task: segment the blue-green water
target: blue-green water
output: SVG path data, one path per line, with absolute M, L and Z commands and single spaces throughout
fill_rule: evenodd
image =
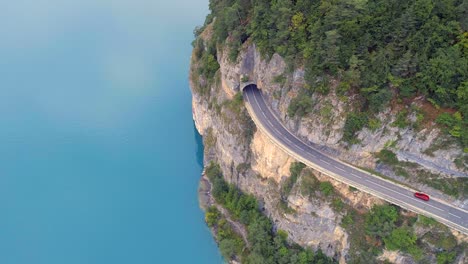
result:
M 198 206 L 196 191 L 201 170 L 202 152 L 199 139 L 193 127 L 188 80 L 188 65 L 191 51 L 192 29 L 202 22 L 207 12 L 208 0 L 182 0 L 170 1 L 148 0 L 25 0 L 7 0 L 0 4 L 0 264 L 69 264 L 220 263 L 221 259 Z

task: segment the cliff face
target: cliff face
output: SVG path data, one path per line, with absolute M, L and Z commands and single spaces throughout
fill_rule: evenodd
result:
M 234 183 L 245 192 L 253 194 L 260 200 L 263 205 L 265 213 L 273 220 L 277 229 L 285 230 L 291 240 L 303 246 L 320 247 L 327 255 L 336 257 L 344 263 L 349 247 L 348 235 L 339 224 L 343 216 L 335 212 L 329 202 L 311 199 L 300 192 L 299 188 L 293 188 L 287 199 L 291 211 L 285 212 L 279 204 L 281 199 L 280 188 L 281 182 L 288 177 L 291 163 L 295 161 L 280 149 L 270 142 L 266 135 L 258 130 L 249 137 L 243 132 L 249 129 L 252 124 L 243 105 L 238 109 L 229 106 L 238 90 L 240 74 L 251 74 L 255 72 L 256 80 L 260 87 L 265 87 L 271 84 L 271 79 L 284 71 L 285 64 L 280 57 L 276 56 L 268 63 L 260 59 L 260 56 L 252 45 L 240 56 L 249 58 L 238 64 L 229 64 L 224 57 L 220 58 L 220 77 L 210 87 L 210 91 L 203 95 L 197 91 L 196 87 L 206 82 L 202 79 L 193 78 L 195 65 L 192 65 L 191 79 L 191 85 L 193 92 L 193 116 L 198 131 L 203 135 L 205 148 L 205 165 L 214 160 L 220 164 L 227 181 Z M 370 208 L 373 204 L 382 202 L 377 199 L 366 194 L 356 191 L 352 192 L 346 185 L 336 182 L 324 175 L 310 170 L 321 181 L 331 181 L 337 191 L 350 198 L 349 203 L 360 208 Z M 303 174 L 297 181 L 302 181 Z M 297 78 L 301 79 L 299 71 Z
M 373 169 L 394 179 L 411 185 L 434 196 L 450 201 L 463 208 L 468 208 L 468 199 L 462 190 L 458 198 L 448 195 L 424 182 L 424 175 L 431 175 L 436 179 L 442 180 L 468 177 L 465 161 L 467 155 L 457 144 L 451 144 L 445 135 L 434 124 L 433 120 L 418 121 L 418 109 L 434 110 L 421 98 L 415 99 L 410 108 L 405 109 L 396 102 L 379 114 L 375 122 L 379 123 L 378 128 L 372 130 L 365 128 L 358 132 L 357 136 L 359 144 L 350 145 L 342 141 L 343 133 L 347 114 L 357 108 L 355 99 L 337 96 L 334 89 L 339 85 L 339 81 L 332 81 L 333 86 L 330 93 L 325 96 L 315 93 L 312 98 L 313 104 L 312 111 L 302 118 L 292 118 L 288 116 L 288 107 L 291 101 L 306 84 L 304 78 L 304 70 L 300 68 L 289 72 L 284 59 L 275 53 L 270 60 L 263 59 L 260 53 L 253 44 L 246 44 L 239 56 L 236 63 L 231 63 L 226 55 L 219 57 L 221 86 L 227 97 L 231 97 L 239 91 L 245 81 L 256 83 L 263 92 L 272 108 L 287 127 L 303 139 L 321 146 L 322 150 L 338 158 L 356 165 Z M 400 174 L 393 168 L 384 164 L 377 165 L 376 154 L 383 149 L 388 149 L 394 152 L 397 158 L 405 167 L 406 173 Z M 398 113 L 403 111 L 409 113 L 408 127 L 402 128 L 395 125 L 398 120 Z M 219 53 L 226 54 L 229 50 L 225 50 Z M 456 160 L 460 161 L 462 165 L 456 164 Z M 415 128 L 417 122 L 419 127 Z
M 436 129 L 417 132 L 407 129 L 401 130 L 391 125 L 397 117 L 388 110 L 380 115 L 381 128 L 374 131 L 365 129 L 359 133 L 360 144 L 354 145 L 349 148 L 341 141 L 346 113 L 353 107 L 352 98 L 344 100 L 333 93 L 327 96 L 314 95 L 313 113 L 301 119 L 290 119 L 287 114 L 288 105 L 297 93 L 299 87 L 304 86 L 304 72 L 301 68 L 288 73 L 286 64 L 280 56 L 275 55 L 269 60 L 263 59 L 253 44 L 246 44 L 240 54 L 236 63 L 231 63 L 227 57 L 227 50 L 217 50 L 220 68 L 211 82 L 204 79 L 197 72 L 199 62 L 193 58 L 190 75 L 190 83 L 193 95 L 192 107 L 195 124 L 203 138 L 205 147 L 205 164 L 215 161 L 220 165 L 226 180 L 237 185 L 242 191 L 253 194 L 261 203 L 266 214 L 273 220 L 276 229 L 286 230 L 288 238 L 302 246 L 319 247 L 329 256 L 333 256 L 342 263 L 346 262 L 350 247 L 349 235 L 340 225 L 343 214 L 333 206 L 332 201 L 304 188 L 311 175 L 320 182 L 327 181 L 332 184 L 338 196 L 342 198 L 345 204 L 360 211 L 366 211 L 376 204 L 383 204 L 381 200 L 353 189 L 311 169 L 307 169 L 302 172 L 290 192 L 285 195 L 281 190 L 281 186 L 290 175 L 290 166 L 295 160 L 271 143 L 265 134 L 255 128 L 242 103 L 236 102 L 242 83 L 255 82 L 266 96 L 268 101 L 285 125 L 302 137 L 321 146 L 323 150 L 336 157 L 361 166 L 374 167 L 376 160 L 372 154 L 391 144 L 400 159 L 410 159 L 421 164 L 429 170 L 457 175 L 464 174 L 453 165 L 452 159 L 463 154 L 456 148 L 448 148 L 435 151 L 436 158 L 423 154 L 424 150 L 434 143 L 440 132 Z M 394 253 L 384 253 L 382 258 L 392 259 L 399 263 L 412 263 L 411 258 L 402 257 Z M 209 39 L 210 26 L 199 38 Z M 431 188 L 419 185 L 422 190 Z M 439 196 L 448 197 L 438 192 Z

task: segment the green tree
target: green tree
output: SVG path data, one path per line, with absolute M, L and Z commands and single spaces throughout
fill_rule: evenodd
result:
M 398 218 L 398 212 L 394 206 L 384 205 L 375 205 L 371 210 L 366 216 L 365 223 L 365 230 L 367 234 L 380 237 L 381 238 L 387 237 L 392 232 L 395 227 L 395 223 Z

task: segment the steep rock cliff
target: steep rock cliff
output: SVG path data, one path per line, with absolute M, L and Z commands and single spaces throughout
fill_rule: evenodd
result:
M 256 83 L 263 92 L 272 108 L 287 127 L 300 137 L 321 147 L 322 151 L 356 165 L 373 169 L 397 180 L 411 185 L 432 195 L 450 201 L 463 208 L 468 208 L 468 198 L 464 189 L 455 197 L 445 194 L 439 189 L 432 188 L 430 182 L 424 182 L 424 175 L 428 174 L 438 180 L 461 178 L 468 178 L 467 167 L 464 161 L 467 155 L 460 147 L 443 140 L 446 136 L 431 121 L 427 121 L 417 129 L 411 126 L 401 128 L 395 125 L 399 112 L 406 111 L 411 113 L 408 122 L 416 122 L 417 109 L 429 106 L 421 99 L 413 101 L 413 109 L 403 109 L 398 105 L 390 106 L 378 115 L 379 127 L 373 130 L 365 128 L 358 132 L 357 137 L 360 143 L 351 145 L 342 141 L 344 127 L 347 114 L 356 108 L 354 98 L 344 98 L 337 95 L 334 89 L 338 85 L 338 81 L 332 81 L 332 91 L 327 95 L 314 94 L 312 98 L 313 106 L 312 112 L 302 118 L 292 118 L 288 116 L 288 107 L 300 89 L 306 85 L 304 78 L 304 70 L 300 68 L 289 71 L 283 58 L 276 54 L 269 59 L 262 58 L 260 53 L 253 44 L 246 43 L 235 64 L 230 62 L 226 55 L 219 57 L 221 79 L 223 90 L 230 96 L 240 91 L 245 81 Z M 410 164 L 414 166 L 406 166 L 404 177 L 400 175 L 392 168 L 383 164 L 377 164 L 376 154 L 383 149 L 391 149 L 402 164 Z M 456 160 L 462 161 L 462 166 L 456 164 Z M 219 52 L 225 55 L 228 49 Z M 462 181 L 460 185 L 466 185 L 466 181 Z
M 437 137 L 439 132 L 435 129 L 426 131 L 424 135 L 418 135 L 412 130 L 399 130 L 391 125 L 396 117 L 387 111 L 380 115 L 382 128 L 376 131 L 363 130 L 359 134 L 362 143 L 349 147 L 340 141 L 346 113 L 352 106 L 352 100 L 346 101 L 341 99 L 333 93 L 327 96 L 314 95 L 314 110 L 311 115 L 301 119 L 290 119 L 287 114 L 288 105 L 297 92 L 297 88 L 304 85 L 304 72 L 301 68 L 288 73 L 286 64 L 282 58 L 276 54 L 268 60 L 261 57 L 254 45 L 247 42 L 235 63 L 230 62 L 226 55 L 228 50 L 217 50 L 220 67 L 212 81 L 206 80 L 197 73 L 198 61 L 193 58 L 190 76 L 190 83 L 193 95 L 192 107 L 195 124 L 199 132 L 203 135 L 205 148 L 205 165 L 214 160 L 220 165 L 226 180 L 237 185 L 243 191 L 254 195 L 260 200 L 264 211 L 275 223 L 275 228 L 285 230 L 291 240 L 303 246 L 320 247 L 328 256 L 333 256 L 342 263 L 346 263 L 350 247 L 349 235 L 340 225 L 343 214 L 334 208 L 330 200 L 319 198 L 304 194 L 300 187 L 306 176 L 303 172 L 287 197 L 286 209 L 281 204 L 281 185 L 289 175 L 289 168 L 294 159 L 270 142 L 267 136 L 255 128 L 243 105 L 238 103 L 238 95 L 243 84 L 247 82 L 255 82 L 266 96 L 271 106 L 287 127 L 294 131 L 301 137 L 321 146 L 322 150 L 337 157 L 360 166 L 374 167 L 377 162 L 372 152 L 377 152 L 390 142 L 395 142 L 392 147 L 401 159 L 421 157 L 421 164 L 431 170 L 442 168 L 455 174 L 464 172 L 457 171 L 450 160 L 460 154 L 460 149 L 452 148 L 436 151 L 443 159 L 434 159 L 422 153 Z M 374 205 L 384 202 L 365 193 L 350 189 L 347 185 L 335 181 L 329 177 L 308 168 L 305 173 L 313 174 L 318 180 L 331 182 L 337 193 L 347 205 L 365 212 Z M 381 259 L 390 259 L 398 263 L 411 263 L 411 258 L 403 257 L 395 252 L 385 252 Z M 199 38 L 205 40 L 210 38 L 210 26 Z M 430 189 L 426 186 L 420 185 L 421 189 Z M 437 192 L 439 196 L 446 196 Z

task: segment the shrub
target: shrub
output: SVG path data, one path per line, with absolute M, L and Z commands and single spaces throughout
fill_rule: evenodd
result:
M 288 107 L 288 115 L 291 117 L 295 116 L 302 117 L 309 113 L 311 111 L 313 102 L 312 103 L 312 98 L 306 94 L 301 94 L 292 99 Z
M 407 227 L 402 227 L 393 230 L 388 237 L 384 237 L 385 246 L 390 250 L 400 250 L 404 252 L 410 253 L 412 255 L 418 260 L 422 255 L 422 251 L 416 245 L 417 236 Z
M 392 231 L 398 218 L 398 212 L 394 206 L 384 205 L 375 205 L 371 210 L 366 216 L 365 223 L 365 229 L 367 234 L 380 237 L 381 238 L 388 236 Z
M 368 118 L 366 114 L 364 113 L 350 113 L 347 118 L 344 127 L 343 134 L 343 138 L 342 138 L 345 142 L 352 143 L 352 144 L 357 143 L 357 139 L 355 138 L 355 134 L 363 128 L 368 122 Z
M 379 160 L 381 162 L 391 165 L 395 165 L 399 163 L 395 153 L 390 150 L 386 149 L 382 149 L 376 156 Z
M 341 198 L 337 197 L 338 198 L 333 199 L 332 203 L 332 207 L 336 210 L 334 211 L 341 211 L 343 209 L 344 205 L 343 200 L 342 202 Z
M 220 193 L 216 201 L 228 210 L 233 218 L 242 222 L 247 228 L 247 236 L 250 246 L 249 251 L 243 250 L 245 247 L 243 240 L 232 229 L 227 220 L 221 217 L 217 217 L 215 212 L 208 217 L 211 224 L 218 218 L 216 225 L 217 229 L 217 237 L 222 255 L 228 259 L 241 255 L 242 262 L 251 263 L 272 263 L 272 260 L 276 260 L 275 263 L 297 263 L 298 258 L 301 257 L 308 261 L 304 263 L 319 263 L 328 264 L 334 263 L 332 259 L 323 254 L 320 250 L 315 254 L 309 251 L 296 246 L 289 245 L 287 241 L 287 234 L 283 232 L 274 233 L 273 228 L 273 223 L 264 215 L 260 212 L 257 201 L 254 196 L 245 194 L 234 185 L 225 183 L 219 165 L 212 163 L 206 168 L 206 173 L 212 183 L 215 181 L 222 181 L 222 184 L 213 185 L 213 193 Z M 296 163 L 291 166 L 291 172 L 298 175 L 304 166 L 300 163 Z M 215 209 L 209 209 L 211 214 Z M 220 185 L 222 188 L 217 190 Z
M 322 193 L 326 196 L 327 196 L 331 195 L 334 191 L 333 185 L 329 182 L 325 181 L 320 183 L 319 187 Z
M 438 254 L 437 255 L 437 264 L 450 264 L 454 261 L 457 254 L 457 253 L 453 251 L 451 252 L 442 252 Z
M 207 224 L 209 227 L 213 227 L 218 221 L 220 218 L 220 213 L 216 207 L 214 206 L 210 206 L 207 210 L 205 214 L 205 220 Z
M 409 113 L 405 110 L 402 110 L 397 114 L 396 119 L 391 125 L 395 127 L 402 128 L 408 127 L 409 123 L 407 119 L 407 115 Z
M 285 84 L 286 80 L 286 78 L 284 74 L 279 74 L 281 75 L 278 75 L 273 78 L 273 82 L 274 82 L 281 85 L 282 87 Z
M 341 221 L 341 225 L 345 228 L 346 228 L 352 225 L 354 222 L 352 215 L 348 213 L 349 214 L 347 214 L 343 217 Z

